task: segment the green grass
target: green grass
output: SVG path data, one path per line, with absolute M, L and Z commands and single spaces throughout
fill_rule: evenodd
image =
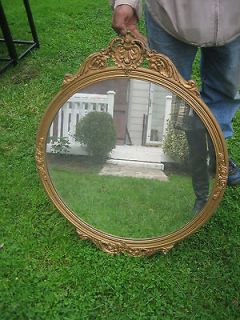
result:
M 46 195 L 39 180 L 34 161 L 36 132 L 40 121 L 50 101 L 58 91 L 64 74 L 78 70 L 80 64 L 89 54 L 107 46 L 114 33 L 111 29 L 111 14 L 107 1 L 84 0 L 30 1 L 40 41 L 41 49 L 34 51 L 16 67 L 10 69 L 0 79 L 0 182 L 1 186 L 0 191 L 0 260 L 0 318 L 4 320 L 78 319 L 113 319 L 170 320 L 175 319 L 214 320 L 239 319 L 240 309 L 239 305 L 240 269 L 239 256 L 240 188 L 227 189 L 220 206 L 213 218 L 195 234 L 177 245 L 167 255 L 159 254 L 149 258 L 136 258 L 122 255 L 112 257 L 102 252 L 87 241 L 80 241 L 73 227 L 54 207 Z M 29 38 L 29 32 L 25 30 L 26 23 L 21 13 L 22 0 L 2 0 L 16 37 Z M 240 114 L 234 119 L 235 136 L 229 143 L 229 148 L 234 159 L 240 162 Z M 197 72 L 194 68 L 194 74 L 197 79 Z
M 194 195 L 192 189 L 191 178 L 187 176 L 171 175 L 168 182 L 149 179 L 145 179 L 126 177 L 98 176 L 99 171 L 94 168 L 81 168 L 81 163 L 79 163 L 79 168 L 70 168 L 65 165 L 51 165 L 49 171 L 52 182 L 58 193 L 68 207 L 87 223 L 102 231 L 118 236 L 134 238 L 146 238 L 164 235 L 176 231 L 193 218 L 191 212 L 194 202 Z

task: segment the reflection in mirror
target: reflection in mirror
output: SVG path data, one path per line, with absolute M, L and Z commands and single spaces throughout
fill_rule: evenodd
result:
M 48 142 L 46 146 L 48 169 L 53 184 L 62 201 L 81 219 L 95 228 L 116 236 L 134 238 L 151 238 L 165 235 L 177 230 L 193 219 L 201 210 L 207 202 L 213 183 L 215 172 L 215 155 L 211 140 L 202 122 L 192 109 L 180 98 L 170 91 L 158 85 L 142 80 L 122 78 L 102 81 L 85 88 L 72 96 L 58 111 L 49 129 Z

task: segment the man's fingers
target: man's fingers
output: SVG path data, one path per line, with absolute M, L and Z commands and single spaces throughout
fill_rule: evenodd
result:
M 116 32 L 117 34 L 124 35 L 127 33 L 127 28 L 125 24 L 119 22 L 119 21 L 116 23 L 115 24 L 113 20 L 112 27 Z
M 133 8 L 132 8 L 128 5 L 120 5 L 114 10 L 113 14 L 112 23 L 112 27 L 118 34 L 125 35 L 128 29 L 128 27 L 129 21 L 133 19 L 135 15 Z
M 121 5 L 117 7 L 116 7 L 113 13 L 112 24 L 112 28 L 118 33 L 116 34 L 124 35 L 129 31 L 134 35 L 136 39 L 138 39 L 144 43 L 145 44 L 147 44 L 147 41 L 145 37 L 138 31 L 137 26 L 137 17 L 134 10 L 131 6 L 127 5 Z
M 146 45 L 147 45 L 147 38 L 138 31 L 138 29 L 135 29 L 137 28 L 131 30 L 131 28 L 127 29 L 132 32 L 131 33 L 135 36 L 134 37 L 142 42 Z

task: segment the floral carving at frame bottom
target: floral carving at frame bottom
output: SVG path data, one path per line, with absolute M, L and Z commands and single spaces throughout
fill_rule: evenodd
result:
M 163 246 L 158 248 L 137 248 L 129 246 L 125 241 L 117 240 L 117 242 L 109 242 L 101 240 L 98 240 L 92 237 L 82 233 L 82 231 L 77 228 L 76 229 L 76 230 L 81 240 L 89 240 L 94 243 L 97 247 L 105 252 L 113 255 L 116 254 L 125 253 L 129 254 L 133 256 L 150 256 L 160 251 L 164 253 L 166 253 L 172 249 L 173 248 L 173 244 L 167 246 Z

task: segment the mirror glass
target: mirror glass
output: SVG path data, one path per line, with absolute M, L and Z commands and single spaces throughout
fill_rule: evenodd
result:
M 158 237 L 174 232 L 196 217 L 206 203 L 213 187 L 215 172 L 215 155 L 212 142 L 202 122 L 191 107 L 183 100 L 168 89 L 147 81 L 124 78 L 101 81 L 84 88 L 70 97 L 59 109 L 49 128 L 46 149 L 48 170 L 53 185 L 65 205 L 81 219 L 93 227 L 107 233 L 117 236 L 137 239 Z M 194 208 L 196 197 L 200 200 L 200 208 Z

